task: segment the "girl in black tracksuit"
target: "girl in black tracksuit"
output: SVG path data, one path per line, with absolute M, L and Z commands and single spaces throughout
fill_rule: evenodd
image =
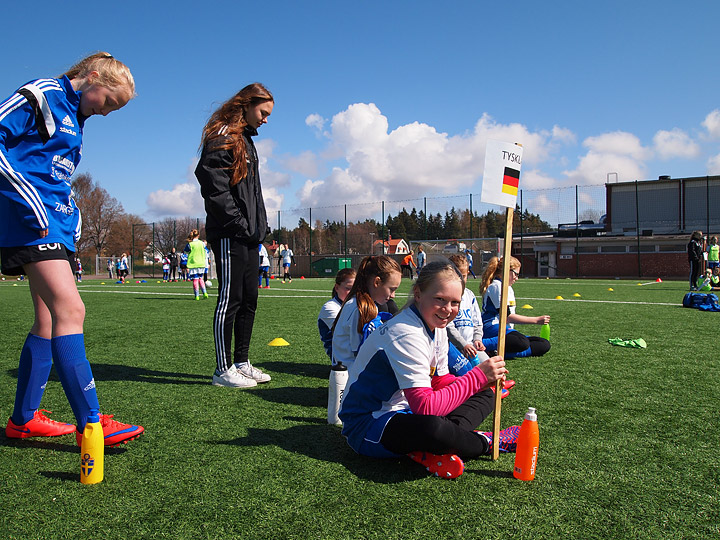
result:
M 261 84 L 255 83 L 247 86 L 226 102 L 211 116 L 203 131 L 201 156 L 195 173 L 201 188 L 207 214 L 206 234 L 215 257 L 219 287 L 213 327 L 216 355 L 216 369 L 212 379 L 214 385 L 242 388 L 269 381 L 271 377 L 250 364 L 248 354 L 258 297 L 257 280 L 259 265 L 257 250 L 269 231 L 258 171 L 258 158 L 252 138 L 262 124 L 266 123 L 274 104 L 272 94 Z M 236 341 L 232 347 L 233 334 Z
M 697 290 L 697 283 L 701 268 L 701 263 L 703 259 L 703 251 L 702 247 L 703 237 L 701 231 L 694 231 L 688 244 L 687 248 L 688 256 L 688 260 L 690 264 L 690 273 L 689 278 L 690 286 L 690 290 Z

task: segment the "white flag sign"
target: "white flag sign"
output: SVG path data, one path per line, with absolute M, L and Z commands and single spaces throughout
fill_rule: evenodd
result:
M 523 148 L 519 144 L 493 140 L 487 140 L 481 197 L 482 202 L 508 207 L 515 208 L 519 184 Z

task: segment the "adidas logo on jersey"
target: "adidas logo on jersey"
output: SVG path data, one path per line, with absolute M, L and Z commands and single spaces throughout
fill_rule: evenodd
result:
M 70 115 L 66 115 L 62 121 L 63 126 L 64 125 L 72 128 L 75 127 L 74 124 L 69 116 Z

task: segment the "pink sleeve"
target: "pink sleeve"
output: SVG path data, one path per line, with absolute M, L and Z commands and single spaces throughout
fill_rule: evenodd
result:
M 487 379 L 484 373 L 477 366 L 462 377 L 457 378 L 449 384 L 436 390 L 430 387 L 422 387 L 403 389 L 411 410 L 415 414 L 445 416 L 467 400 L 470 396 L 474 394 L 487 384 Z
M 458 378 L 455 375 L 448 373 L 444 375 L 432 377 L 431 382 L 432 389 L 435 391 L 439 390 L 451 384 Z

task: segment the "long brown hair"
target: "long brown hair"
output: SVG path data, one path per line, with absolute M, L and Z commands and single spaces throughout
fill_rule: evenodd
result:
M 480 293 L 483 294 L 488 288 L 494 279 L 502 274 L 502 270 L 503 258 L 493 257 L 489 261 L 481 278 Z M 521 264 L 517 258 L 510 256 L 510 268 L 515 270 L 520 268 Z
M 336 273 L 335 284 L 333 287 L 332 294 L 333 297 L 337 296 L 336 292 L 335 287 L 340 285 L 350 278 L 354 279 L 356 275 L 356 271 L 351 268 L 343 268 Z
M 268 101 L 274 101 L 273 96 L 268 89 L 260 83 L 253 83 L 245 87 L 219 107 L 212 115 L 203 129 L 201 145 L 203 146 L 214 139 L 225 136 L 224 140 L 219 144 L 218 148 L 231 150 L 234 157 L 230 185 L 234 186 L 247 175 L 247 149 L 243 133 L 247 125 L 245 113 L 249 106 Z
M 394 259 L 384 255 L 378 256 L 369 256 L 364 258 L 361 262 L 356 275 L 355 281 L 343 304 L 343 308 L 349 299 L 355 297 L 358 306 L 359 316 L 357 331 L 362 334 L 364 325 L 374 319 L 378 313 L 378 309 L 369 292 L 368 283 L 378 277 L 383 283 L 394 273 L 402 274 L 400 266 Z M 333 326 L 333 333 L 340 314 L 339 313 Z

